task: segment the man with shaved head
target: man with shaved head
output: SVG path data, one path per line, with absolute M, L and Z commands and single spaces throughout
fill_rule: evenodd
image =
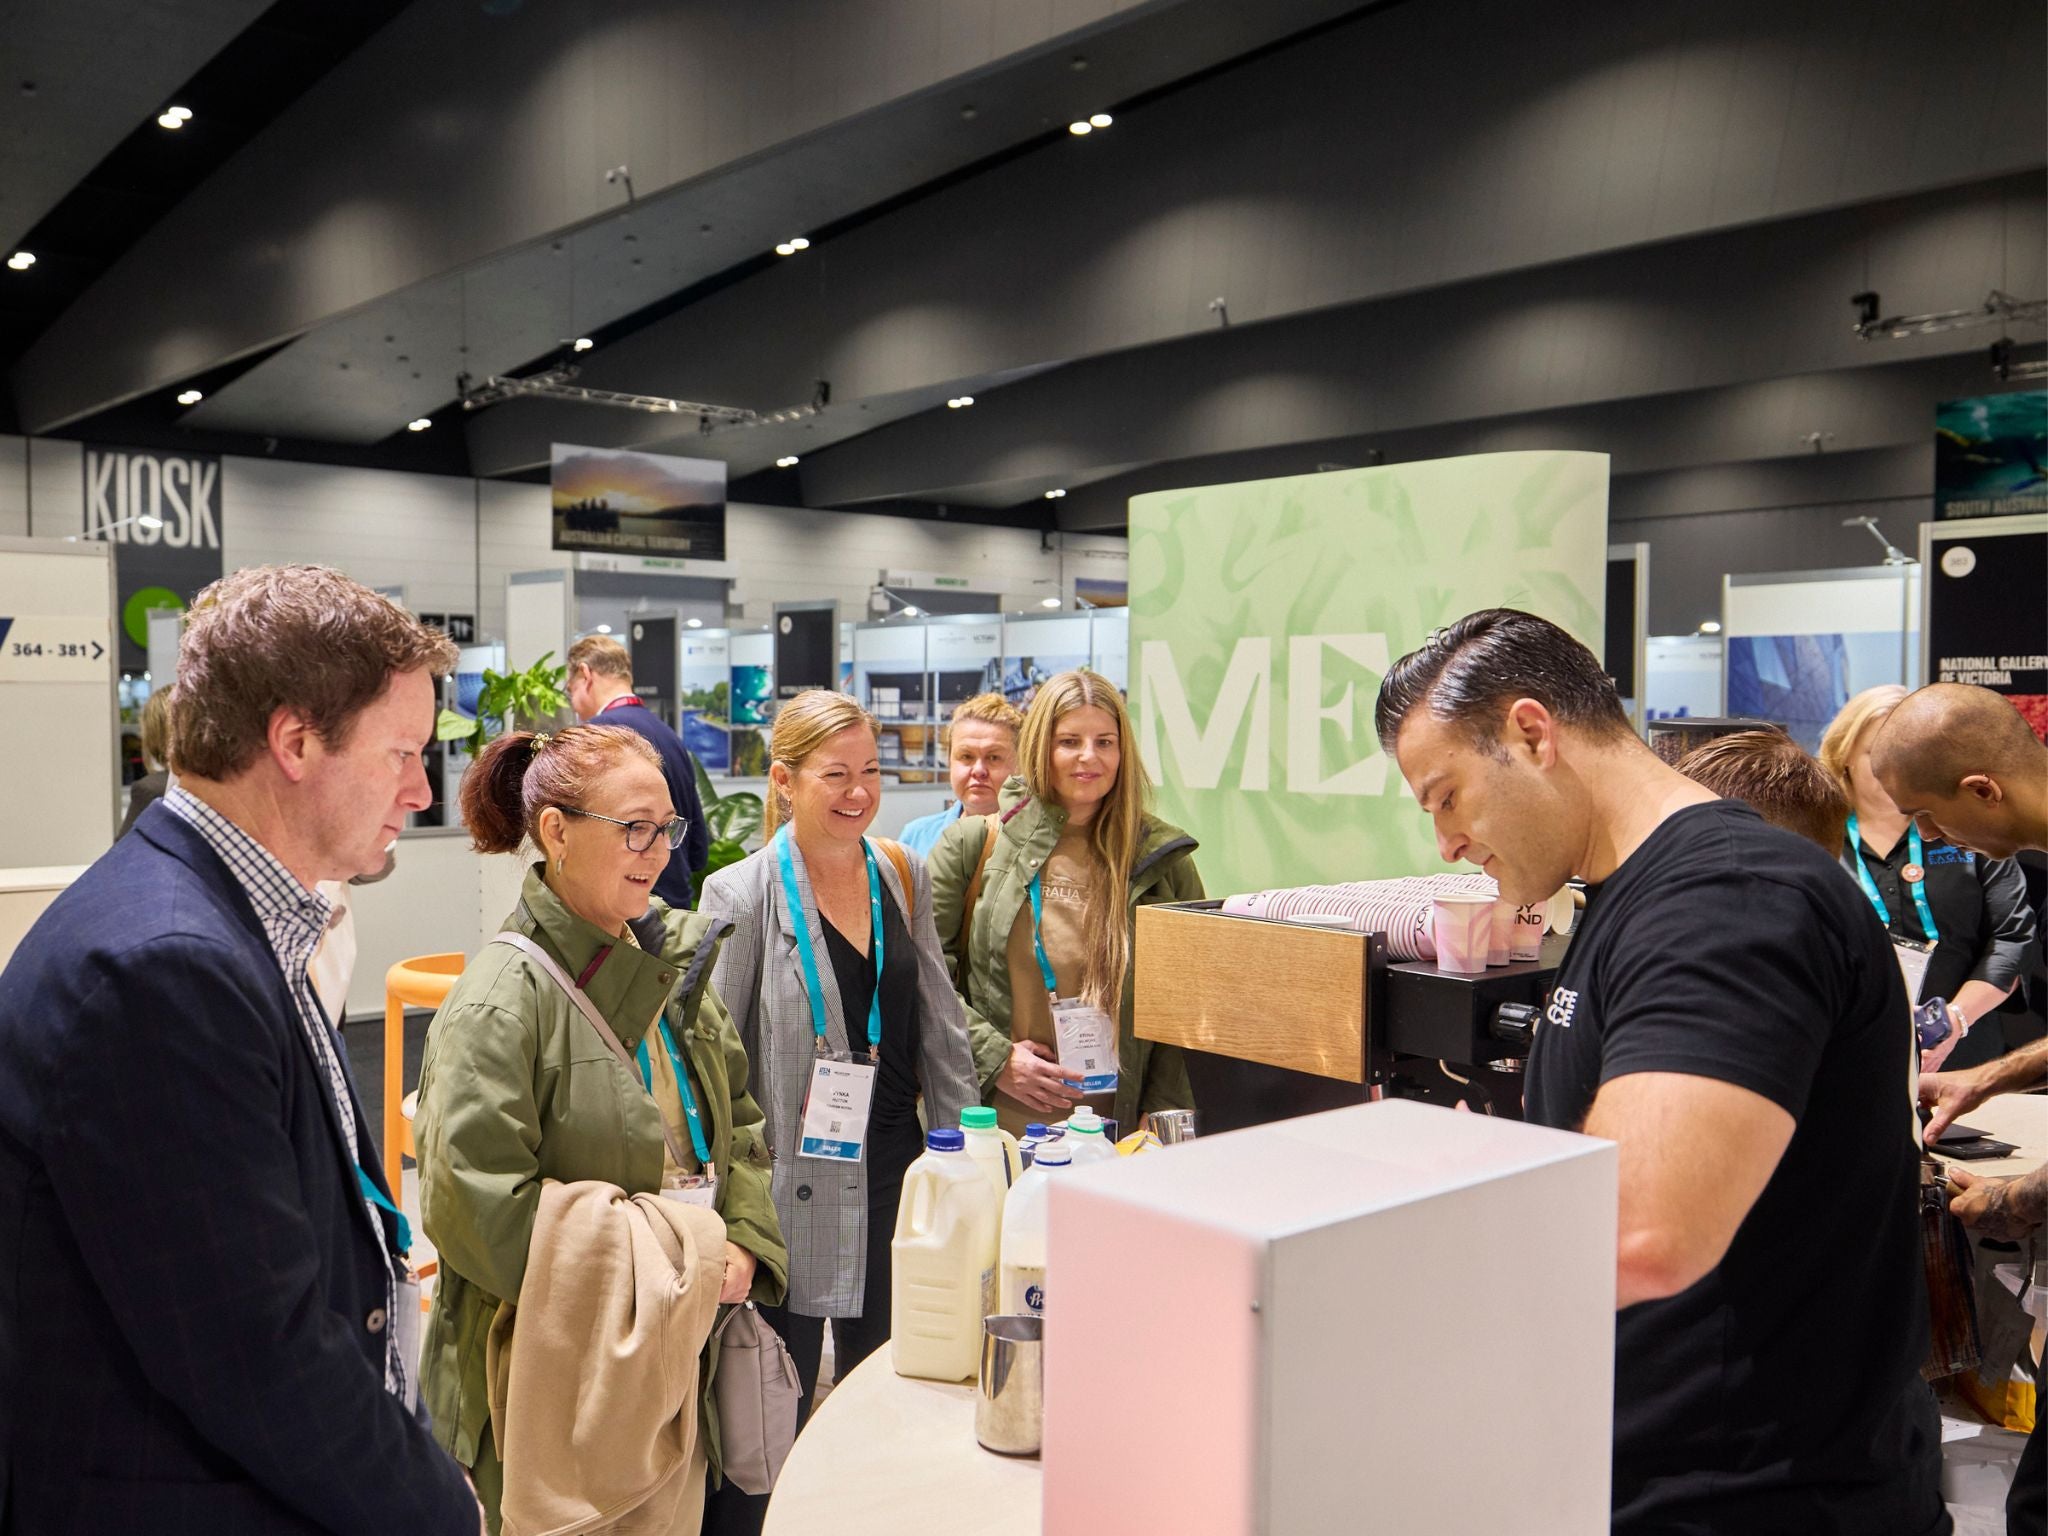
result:
M 1936 683 L 1917 690 L 1896 707 L 1878 731 L 1871 748 L 1871 769 L 1900 810 L 1956 845 L 1992 858 L 2009 858 L 2021 848 L 2048 849 L 2048 751 L 2013 705 L 1998 693 L 1971 685 Z
M 1955 844 L 1993 858 L 2009 858 L 2021 849 L 2048 850 L 2048 750 L 2008 699 L 1981 687 L 1937 682 L 1907 696 L 1880 728 L 1871 748 L 1871 769 L 1899 809 Z M 2015 1179 L 1981 1178 L 1951 1167 L 1952 1212 L 1968 1226 L 1993 1239 L 2021 1239 L 2048 1221 L 2048 1167 Z M 1920 1101 L 1932 1111 L 1927 1139 L 1931 1143 L 1951 1121 L 1999 1092 L 2029 1090 L 2048 1080 L 2048 1042 L 2036 1042 L 1968 1072 L 1928 1074 L 1920 1080 Z M 2008 1536 L 2038 1536 L 2048 1525 L 2048 1477 L 2044 1477 L 2043 1426 L 2048 1417 L 2038 1413 L 2007 1502 Z

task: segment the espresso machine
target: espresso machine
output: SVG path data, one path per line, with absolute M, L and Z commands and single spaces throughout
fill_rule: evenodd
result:
M 1545 937 L 1539 958 L 1466 974 L 1443 971 L 1431 962 L 1391 960 L 1385 935 L 1225 913 L 1220 899 L 1139 908 L 1136 918 L 1134 1027 L 1138 1037 L 1183 1049 L 1204 1135 L 1383 1098 L 1416 1099 L 1513 1119 L 1522 1118 L 1522 1074 L 1535 1029 L 1570 939 L 1557 933 Z

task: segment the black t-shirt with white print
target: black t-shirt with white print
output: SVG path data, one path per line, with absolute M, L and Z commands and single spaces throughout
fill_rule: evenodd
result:
M 1528 1064 L 1526 1116 L 1536 1124 L 1579 1129 L 1601 1084 L 1637 1072 L 1685 1073 L 1735 1084 L 1780 1105 L 1797 1123 L 1784 1157 L 1715 1270 L 1678 1296 L 1631 1306 L 1617 1315 L 1613 1528 L 1616 1532 L 1828 1536 L 1940 1536 L 1951 1528 L 1939 1495 L 1939 1419 L 1918 1371 L 1929 1342 L 1917 1212 L 1917 1159 L 1905 1095 L 1910 1029 L 1901 973 L 1873 911 L 1835 860 L 1736 802 L 1718 801 L 1674 813 L 1594 892 L 1562 967 Z

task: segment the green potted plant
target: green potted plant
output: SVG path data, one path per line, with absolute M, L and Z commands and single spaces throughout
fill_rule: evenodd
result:
M 435 734 L 438 741 L 460 743 L 463 751 L 473 756 L 493 739 L 507 730 L 537 728 L 550 722 L 569 704 L 563 685 L 567 670 L 565 665 L 551 665 L 554 652 L 547 653 L 526 669 L 501 674 L 487 667 L 474 719 L 450 708 L 440 711 Z
M 749 791 L 738 791 L 722 796 L 716 791 L 702 764 L 692 757 L 699 795 L 711 840 L 705 865 L 696 887 L 701 894 L 703 878 L 746 857 L 747 844 L 760 836 L 764 817 L 764 805 L 760 796 Z

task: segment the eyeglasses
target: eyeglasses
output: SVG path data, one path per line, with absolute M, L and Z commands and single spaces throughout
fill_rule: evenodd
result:
M 565 814 L 603 821 L 624 828 L 626 845 L 630 852 L 643 852 L 651 848 L 657 836 L 665 840 L 667 848 L 672 852 L 680 846 L 687 832 L 688 822 L 678 817 L 662 823 L 646 820 L 625 821 L 570 807 L 560 807 Z

